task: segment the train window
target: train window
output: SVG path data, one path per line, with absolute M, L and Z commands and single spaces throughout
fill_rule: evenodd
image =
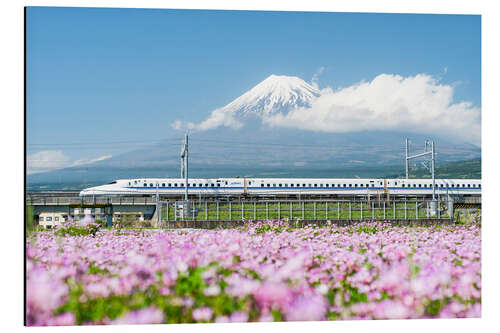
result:
M 284 187 L 288 187 L 288 184 L 284 184 Z
M 478 187 L 481 188 L 481 184 L 479 184 Z
M 469 189 L 471 186 L 471 184 L 468 184 Z
M 170 183 L 168 183 L 168 187 L 171 187 L 173 185 Z
M 314 184 L 314 187 L 317 187 L 317 184 Z
M 150 187 L 154 186 L 153 185 L 153 183 L 150 183 Z
M 453 188 L 456 186 L 453 184 L 450 186 Z
M 404 188 L 405 186 L 405 184 L 400 185 Z
M 346 184 L 343 184 L 343 187 L 346 187 Z
M 205 187 L 208 187 L 210 185 L 207 183 L 206 182 Z
M 144 187 L 147 187 L 147 185 L 148 184 L 144 183 Z
M 251 185 L 251 181 L 249 181 L 249 185 Z
M 44 221 L 44 219 L 45 218 L 41 217 L 40 216 L 39 221 Z
M 268 182 L 267 187 L 270 187 L 270 184 Z
M 418 187 L 422 187 L 422 184 L 418 184 Z
M 290 184 L 291 187 L 295 187 L 294 186 L 293 182 L 292 184 Z
M 131 182 L 128 182 L 129 187 L 131 184 Z
M 51 221 L 52 219 L 52 217 L 46 217 L 46 221 Z
M 162 183 L 162 187 L 165 187 L 165 183 Z
M 228 183 L 229 182 L 225 181 L 225 185 L 228 185 Z
M 218 182 L 217 187 L 220 187 L 220 183 L 219 184 Z
M 329 187 L 329 184 L 326 184 L 326 187 Z
M 397 182 L 395 182 L 395 186 L 397 186 Z
M 273 187 L 276 187 L 276 184 L 273 184 Z
M 313 184 L 308 184 L 308 187 L 311 187 L 312 185 Z
M 349 184 L 349 187 L 352 187 L 352 184 Z
M 302 184 L 303 187 L 306 187 L 306 184 Z
M 212 183 L 211 186 L 212 187 L 216 186 Z
M 134 184 L 137 184 L 137 181 L 135 179 Z
M 279 187 L 282 187 L 282 184 L 279 184 Z
M 177 183 L 174 183 L 174 187 L 177 187 Z
M 264 187 L 264 184 L 261 184 L 261 187 Z

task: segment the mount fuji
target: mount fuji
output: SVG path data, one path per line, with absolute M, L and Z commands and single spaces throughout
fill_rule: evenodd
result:
M 285 115 L 291 112 L 306 112 L 323 93 L 315 84 L 306 82 L 298 77 L 271 75 L 248 91 L 221 108 L 215 109 L 201 122 L 175 122 L 170 136 L 165 142 L 147 146 L 92 164 L 43 173 L 28 175 L 28 183 L 39 183 L 57 180 L 76 182 L 97 183 L 120 178 L 143 177 L 177 177 L 179 173 L 181 140 L 177 140 L 178 146 L 172 144 L 172 139 L 181 137 L 186 129 L 190 129 L 190 176 L 197 177 L 259 176 L 267 177 L 380 177 L 404 168 L 404 140 L 407 135 L 412 141 L 411 151 L 423 151 L 423 145 L 427 135 L 405 131 L 382 131 L 378 130 L 337 133 L 310 131 L 293 128 L 269 126 L 266 120 L 277 115 Z M 433 136 L 436 142 L 437 164 L 476 158 L 481 158 L 481 149 L 471 144 L 451 142 L 445 139 Z
M 212 111 L 210 115 L 204 120 L 197 124 L 190 122 L 191 123 L 174 122 L 174 128 L 206 131 L 222 126 L 237 129 L 250 124 L 255 124 L 255 120 L 261 120 L 256 123 L 278 114 L 286 114 L 290 111 L 302 108 L 310 108 L 313 101 L 321 95 L 321 93 L 317 86 L 312 85 L 297 77 L 289 76 L 279 76 L 273 74 L 242 95 L 223 107 Z
M 267 116 L 281 112 L 285 113 L 293 109 L 301 107 L 310 107 L 313 100 L 321 95 L 321 93 L 318 88 L 308 83 L 297 77 L 285 76 L 278 76 L 273 74 L 247 92 L 242 95 L 221 109 L 224 111 L 232 113 L 236 116 L 245 117 L 252 115 L 263 116 Z

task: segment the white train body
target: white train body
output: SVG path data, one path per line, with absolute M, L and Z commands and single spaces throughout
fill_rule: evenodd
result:
M 188 182 L 188 191 L 190 195 L 222 196 L 227 195 L 270 196 L 305 195 L 337 195 L 342 196 L 375 194 L 388 192 L 392 195 L 432 195 L 432 179 L 355 179 L 349 178 L 345 179 L 333 178 L 222 178 L 212 179 L 190 178 Z M 105 185 L 88 188 L 81 191 L 79 196 L 120 196 L 141 195 L 182 196 L 185 192 L 185 180 L 180 178 L 141 178 L 139 179 L 125 179 L 117 180 Z M 435 194 L 466 195 L 472 195 L 477 196 L 481 195 L 481 179 L 435 179 Z

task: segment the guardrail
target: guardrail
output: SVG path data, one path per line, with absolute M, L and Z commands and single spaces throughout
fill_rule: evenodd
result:
M 42 205 L 46 206 L 51 205 L 156 205 L 156 199 L 149 197 L 125 197 L 103 198 L 95 198 L 85 197 L 81 198 L 77 197 L 37 197 L 31 198 L 27 197 L 27 205 Z
M 180 213 L 176 209 L 175 203 L 169 202 L 161 202 L 157 213 L 161 221 L 177 221 L 181 220 L 196 221 L 204 221 L 271 220 L 295 219 L 308 220 L 359 220 L 390 219 L 403 220 L 432 218 L 443 219 L 449 219 L 453 217 L 453 205 L 448 201 L 433 202 L 429 200 L 394 200 L 386 201 L 342 200 L 308 200 L 276 201 L 251 201 L 231 202 L 209 201 L 190 201 L 189 211 Z
M 232 228 L 241 227 L 245 225 L 248 221 L 236 220 L 223 220 L 219 221 L 211 220 L 200 220 L 196 221 L 167 221 L 162 224 L 161 227 L 169 229 L 188 229 L 190 228 L 203 229 Z M 386 224 L 393 226 L 421 226 L 444 225 L 450 225 L 456 223 L 456 219 L 445 218 L 447 219 L 426 218 L 421 219 L 400 219 L 376 220 L 376 222 Z M 333 225 L 341 227 L 349 226 L 364 222 L 359 220 L 289 220 L 287 221 L 283 221 L 288 227 L 299 228 L 310 225 L 318 226 Z

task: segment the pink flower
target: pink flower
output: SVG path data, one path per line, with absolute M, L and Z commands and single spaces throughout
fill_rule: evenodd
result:
M 154 306 L 150 306 L 150 307 L 134 311 L 127 312 L 126 314 L 112 321 L 111 324 L 158 324 L 164 322 L 164 315 L 162 311 Z
M 290 302 L 292 298 L 292 294 L 289 288 L 283 283 L 276 283 L 266 282 L 261 285 L 253 294 L 260 306 L 264 308 L 283 308 Z
M 207 307 L 202 307 L 200 308 L 194 309 L 192 313 L 192 316 L 195 321 L 210 321 L 211 317 L 212 317 L 213 311 L 211 308 Z
M 230 319 L 231 322 L 247 322 L 248 320 L 248 315 L 246 312 L 238 311 L 231 314 Z
M 377 303 L 373 311 L 373 313 L 376 319 L 402 319 L 409 318 L 410 310 L 400 302 L 395 301 L 391 300 L 384 300 L 383 302 Z
M 326 306 L 325 297 L 318 295 L 311 295 L 309 296 L 300 296 L 294 300 L 286 310 L 286 319 L 290 321 L 317 321 L 325 319 Z

